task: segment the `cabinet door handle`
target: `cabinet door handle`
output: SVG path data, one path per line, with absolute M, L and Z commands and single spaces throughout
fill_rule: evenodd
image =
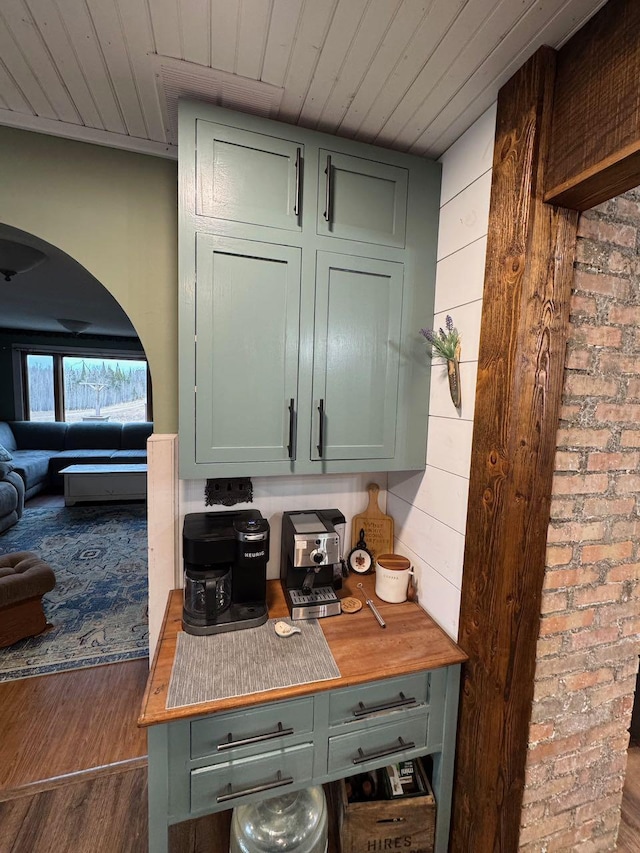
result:
M 324 450 L 324 399 L 321 399 L 319 403 L 318 409 L 319 417 L 319 442 L 317 446 L 318 454 L 322 458 Z
M 281 722 L 278 722 L 276 730 L 262 734 L 234 740 L 231 732 L 228 735 L 228 740 L 217 745 L 217 750 L 221 751 L 236 747 L 257 743 L 283 736 L 288 736 L 294 733 L 294 728 L 284 728 Z
M 293 777 L 283 777 L 281 771 L 278 771 L 276 779 L 270 782 L 233 792 L 233 787 L 229 784 L 226 793 L 221 795 L 216 798 L 217 803 L 227 802 L 233 799 L 248 795 L 262 792 L 292 784 L 294 781 Z
M 301 182 L 300 178 L 301 166 L 301 147 L 297 148 L 295 167 L 295 195 L 293 211 L 294 215 L 298 217 L 300 210 L 300 202 Z
M 354 717 L 360 717 L 380 712 L 417 704 L 415 697 L 406 697 L 401 691 L 398 699 L 376 705 L 366 706 L 361 702 L 358 703 L 360 706 L 352 711 Z
M 326 175 L 325 190 L 325 204 L 324 217 L 327 223 L 331 223 L 331 155 L 327 155 L 325 174 Z
M 287 447 L 290 461 L 295 459 L 294 448 L 295 411 L 295 398 L 290 398 L 289 408 L 289 439 Z
M 364 753 L 360 747 L 358 750 L 358 757 L 352 760 L 354 765 L 356 765 L 392 755 L 395 753 L 415 748 L 415 742 L 405 742 L 402 737 L 398 737 L 398 745 L 384 749 L 368 753 Z

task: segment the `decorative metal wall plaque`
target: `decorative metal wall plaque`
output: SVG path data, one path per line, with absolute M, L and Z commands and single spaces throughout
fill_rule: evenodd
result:
M 232 506 L 241 503 L 253 503 L 253 486 L 250 478 L 217 478 L 213 479 L 207 479 L 205 487 L 205 506 L 215 505 Z

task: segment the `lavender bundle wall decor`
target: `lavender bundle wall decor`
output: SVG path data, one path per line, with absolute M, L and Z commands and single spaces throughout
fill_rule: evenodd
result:
M 451 399 L 457 409 L 461 408 L 460 370 L 459 366 L 461 349 L 459 332 L 455 327 L 451 316 L 447 314 L 445 322 L 446 330 L 441 327 L 438 331 L 422 328 L 420 332 L 430 345 L 428 355 L 433 358 L 438 357 L 446 361 Z

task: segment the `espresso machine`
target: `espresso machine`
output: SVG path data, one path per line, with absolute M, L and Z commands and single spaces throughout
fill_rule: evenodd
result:
M 334 580 L 342 578 L 342 545 L 344 534 L 345 517 L 338 509 L 283 512 L 281 548 L 281 582 L 292 619 L 297 620 L 336 615 L 341 612 L 341 606 L 335 591 Z
M 214 634 L 259 626 L 267 621 L 266 586 L 267 563 L 269 556 L 269 525 L 258 510 L 237 510 L 239 511 L 193 513 L 185 515 L 183 530 L 184 591 L 182 627 L 188 633 L 198 635 Z

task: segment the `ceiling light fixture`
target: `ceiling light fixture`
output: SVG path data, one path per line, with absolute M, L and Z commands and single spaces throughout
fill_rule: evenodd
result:
M 6 282 L 11 281 L 12 277 L 18 274 L 26 272 L 36 267 L 46 259 L 46 255 L 41 251 L 31 246 L 5 239 L 0 239 L 0 272 Z
M 86 330 L 91 324 L 90 322 L 72 319 L 57 319 L 57 322 L 65 329 L 75 334 L 78 334 Z

